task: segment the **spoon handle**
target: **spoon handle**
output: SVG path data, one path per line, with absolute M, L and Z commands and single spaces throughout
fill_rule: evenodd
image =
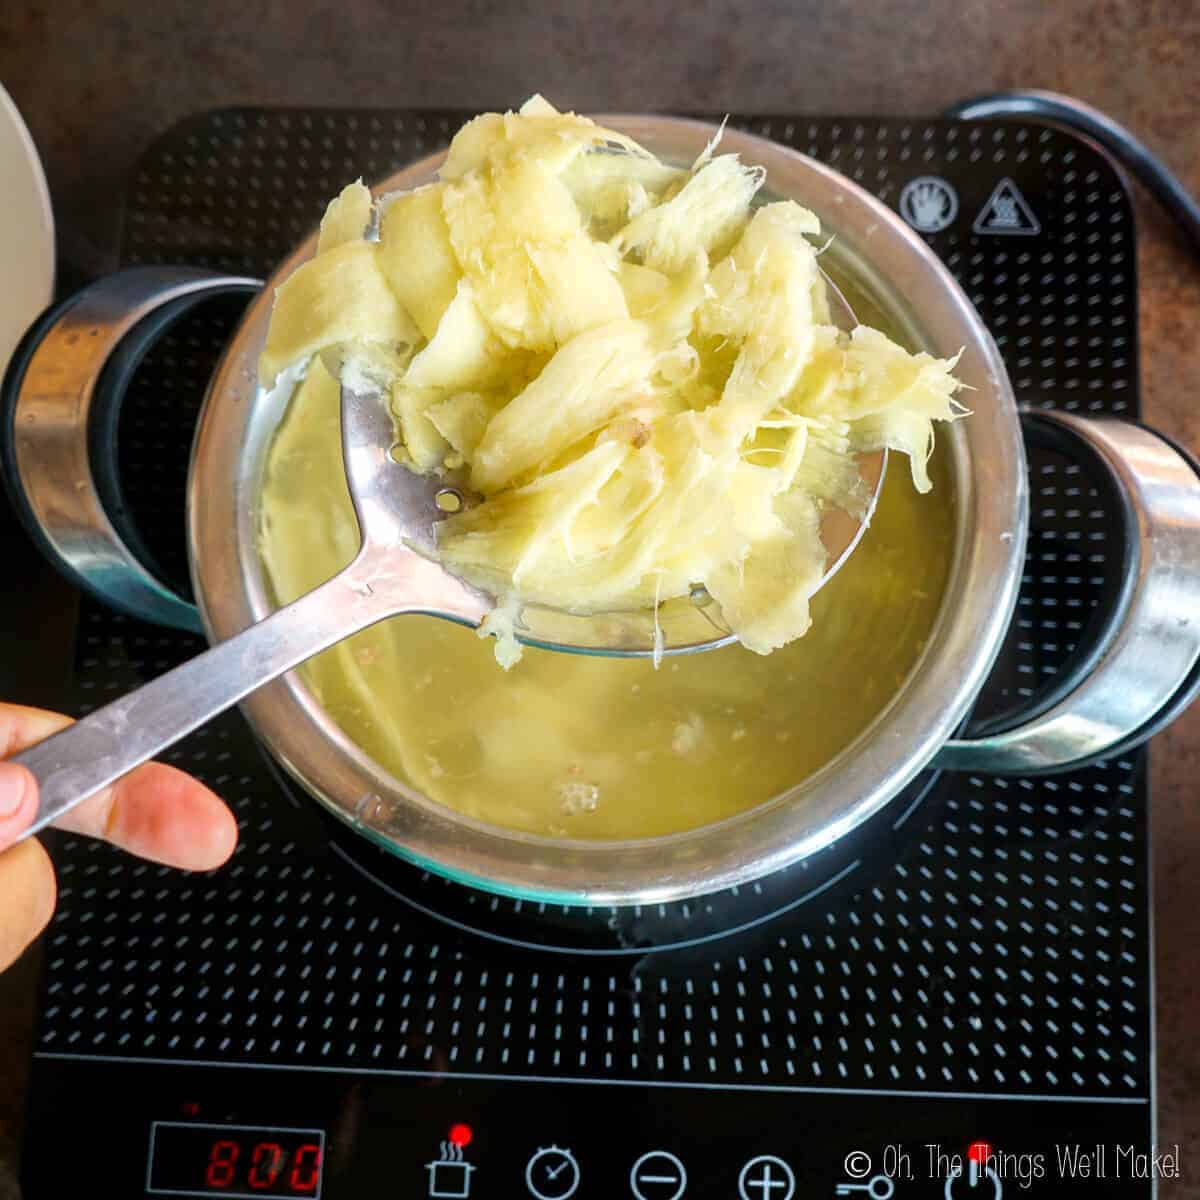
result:
M 20 837 L 37 832 L 79 804 L 266 683 L 341 640 L 406 607 L 391 589 L 371 587 L 362 555 L 342 573 L 261 621 L 10 759 L 27 767 L 39 782 L 38 816 Z

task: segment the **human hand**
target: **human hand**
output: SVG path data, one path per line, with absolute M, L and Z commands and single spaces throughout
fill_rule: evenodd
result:
M 211 870 L 226 861 L 236 845 L 237 829 L 233 814 L 213 792 L 183 772 L 166 764 L 148 763 L 84 802 L 55 822 L 57 827 L 103 839 L 142 858 L 190 870 Z M 52 915 L 57 894 L 52 862 L 39 842 L 31 838 L 13 846 L 14 839 L 33 821 L 37 806 L 37 783 L 30 771 L 14 763 L 0 761 L 0 908 L 0 971 L 10 966 L 42 930 Z M 46 738 L 72 722 L 65 716 L 33 708 L 0 704 L 0 760 Z

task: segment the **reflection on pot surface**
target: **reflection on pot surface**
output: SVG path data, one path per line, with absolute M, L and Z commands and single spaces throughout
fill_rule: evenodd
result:
M 303 672 L 327 711 L 350 737 L 386 769 L 435 800 L 487 822 L 535 833 L 584 838 L 638 838 L 685 830 L 746 810 L 796 785 L 843 749 L 893 697 L 922 649 L 937 614 L 953 550 L 953 492 L 950 472 L 939 454 L 933 463 L 935 486 L 925 497 L 915 493 L 905 469 L 890 471 L 873 525 L 849 562 L 813 602 L 813 627 L 805 637 L 765 658 L 734 645 L 719 651 L 665 661 L 657 671 L 648 660 L 591 659 L 530 650 L 509 673 L 497 667 L 489 643 L 464 629 L 429 617 L 402 617 L 369 629 L 310 663 Z M 359 543 L 340 458 L 337 389 L 316 373 L 290 406 L 269 455 L 262 497 L 262 553 L 278 601 L 287 602 L 316 586 L 351 561 Z

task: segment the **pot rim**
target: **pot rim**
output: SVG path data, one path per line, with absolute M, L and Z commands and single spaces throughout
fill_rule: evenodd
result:
M 778 143 L 726 129 L 721 148 L 767 168 L 769 190 L 812 208 L 854 266 L 854 281 L 871 295 L 906 300 L 906 333 L 941 358 L 963 351 L 957 374 L 972 388 L 973 416 L 946 430 L 956 487 L 956 552 L 937 621 L 922 654 L 893 700 L 849 746 L 804 782 L 743 813 L 682 833 L 622 841 L 572 841 L 503 829 L 454 811 L 414 791 L 375 763 L 336 726 L 296 671 L 249 696 L 241 706 L 260 740 L 298 783 L 334 814 L 382 846 L 430 870 L 487 891 L 557 904 L 647 904 L 679 899 L 741 885 L 807 858 L 870 818 L 928 764 L 965 717 L 1000 650 L 1018 596 L 1027 522 L 1027 480 L 1016 405 L 999 351 L 965 294 L 930 248 L 885 205 L 836 171 Z M 315 250 L 315 231 L 285 259 L 247 310 L 210 383 L 193 444 L 188 481 L 188 551 L 196 602 L 211 640 L 224 640 L 273 611 L 258 550 L 258 490 L 267 449 L 287 397 L 258 392 L 257 365 L 275 285 Z M 595 119 L 636 139 L 661 157 L 685 161 L 699 153 L 718 130 L 710 122 L 619 113 Z M 383 194 L 430 181 L 445 151 L 404 167 L 372 189 Z

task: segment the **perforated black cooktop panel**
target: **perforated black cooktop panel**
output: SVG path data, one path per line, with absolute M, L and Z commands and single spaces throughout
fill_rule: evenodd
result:
M 57 841 L 62 900 L 49 940 L 34 1077 L 34 1109 L 63 1111 L 68 1089 L 126 1080 L 152 1097 L 135 1106 L 139 1122 L 171 1118 L 189 1086 L 219 1121 L 317 1120 L 316 1079 L 442 1082 L 484 1124 L 509 1104 L 506 1086 L 550 1087 L 553 1105 L 511 1094 L 537 1110 L 548 1137 L 573 1103 L 557 1084 L 656 1087 L 672 1104 L 636 1109 L 645 1127 L 665 1131 L 671 1112 L 686 1113 L 694 1131 L 714 1124 L 695 1096 L 724 1106 L 717 1128 L 770 1119 L 764 1098 L 784 1094 L 816 1131 L 833 1099 L 850 1096 L 876 1127 L 927 1142 L 965 1114 L 994 1113 L 1005 1098 L 1041 1098 L 1055 1116 L 1030 1118 L 1029 1139 L 1066 1124 L 1082 1137 L 1103 1130 L 1145 1143 L 1151 1122 L 1152 1065 L 1145 771 L 1141 755 L 1049 779 L 961 776 L 922 780 L 875 830 L 831 859 L 743 890 L 647 911 L 555 911 L 446 884 L 330 828 L 315 807 L 282 784 L 235 713 L 210 724 L 166 756 L 203 777 L 236 807 L 243 834 L 233 863 L 211 876 L 191 876 L 134 861 L 84 839 Z M 1023 402 L 1090 412 L 1137 415 L 1136 295 L 1131 207 L 1121 180 L 1099 152 L 1067 134 L 1025 124 L 783 117 L 734 121 L 840 168 L 919 225 L 988 321 Z M 200 115 L 172 129 L 146 153 L 130 185 L 122 246 L 125 263 L 180 262 L 262 276 L 317 221 L 327 198 L 352 177 L 378 178 L 445 142 L 464 114 L 230 110 Z M 1018 618 L 981 712 L 1002 710 L 1052 680 L 1077 646 L 1119 557 L 1105 500 L 1082 467 L 1040 450 L 1031 455 L 1033 530 Z M 134 384 L 120 426 L 119 457 L 135 522 L 165 572 L 180 575 L 185 451 L 208 372 L 239 306 L 226 299 L 208 305 L 155 348 Z M 135 623 L 83 602 L 71 707 L 84 712 L 202 648 L 196 638 Z M 693 1167 L 688 1194 L 760 1196 L 714 1166 L 701 1180 Z M 26 1173 L 36 1190 L 51 1153 L 33 1134 Z M 437 1195 L 434 1169 L 395 1194 Z M 219 1099 L 221 1070 L 237 1074 L 239 1100 Z M 788 1168 L 831 1192 L 834 1177 Z M 415 1104 L 445 1115 L 427 1090 Z M 330 1178 L 355 1177 L 348 1157 Z M 1129 1182 L 1112 1195 L 1150 1195 Z M 483 1180 L 487 1141 L 475 1145 Z

